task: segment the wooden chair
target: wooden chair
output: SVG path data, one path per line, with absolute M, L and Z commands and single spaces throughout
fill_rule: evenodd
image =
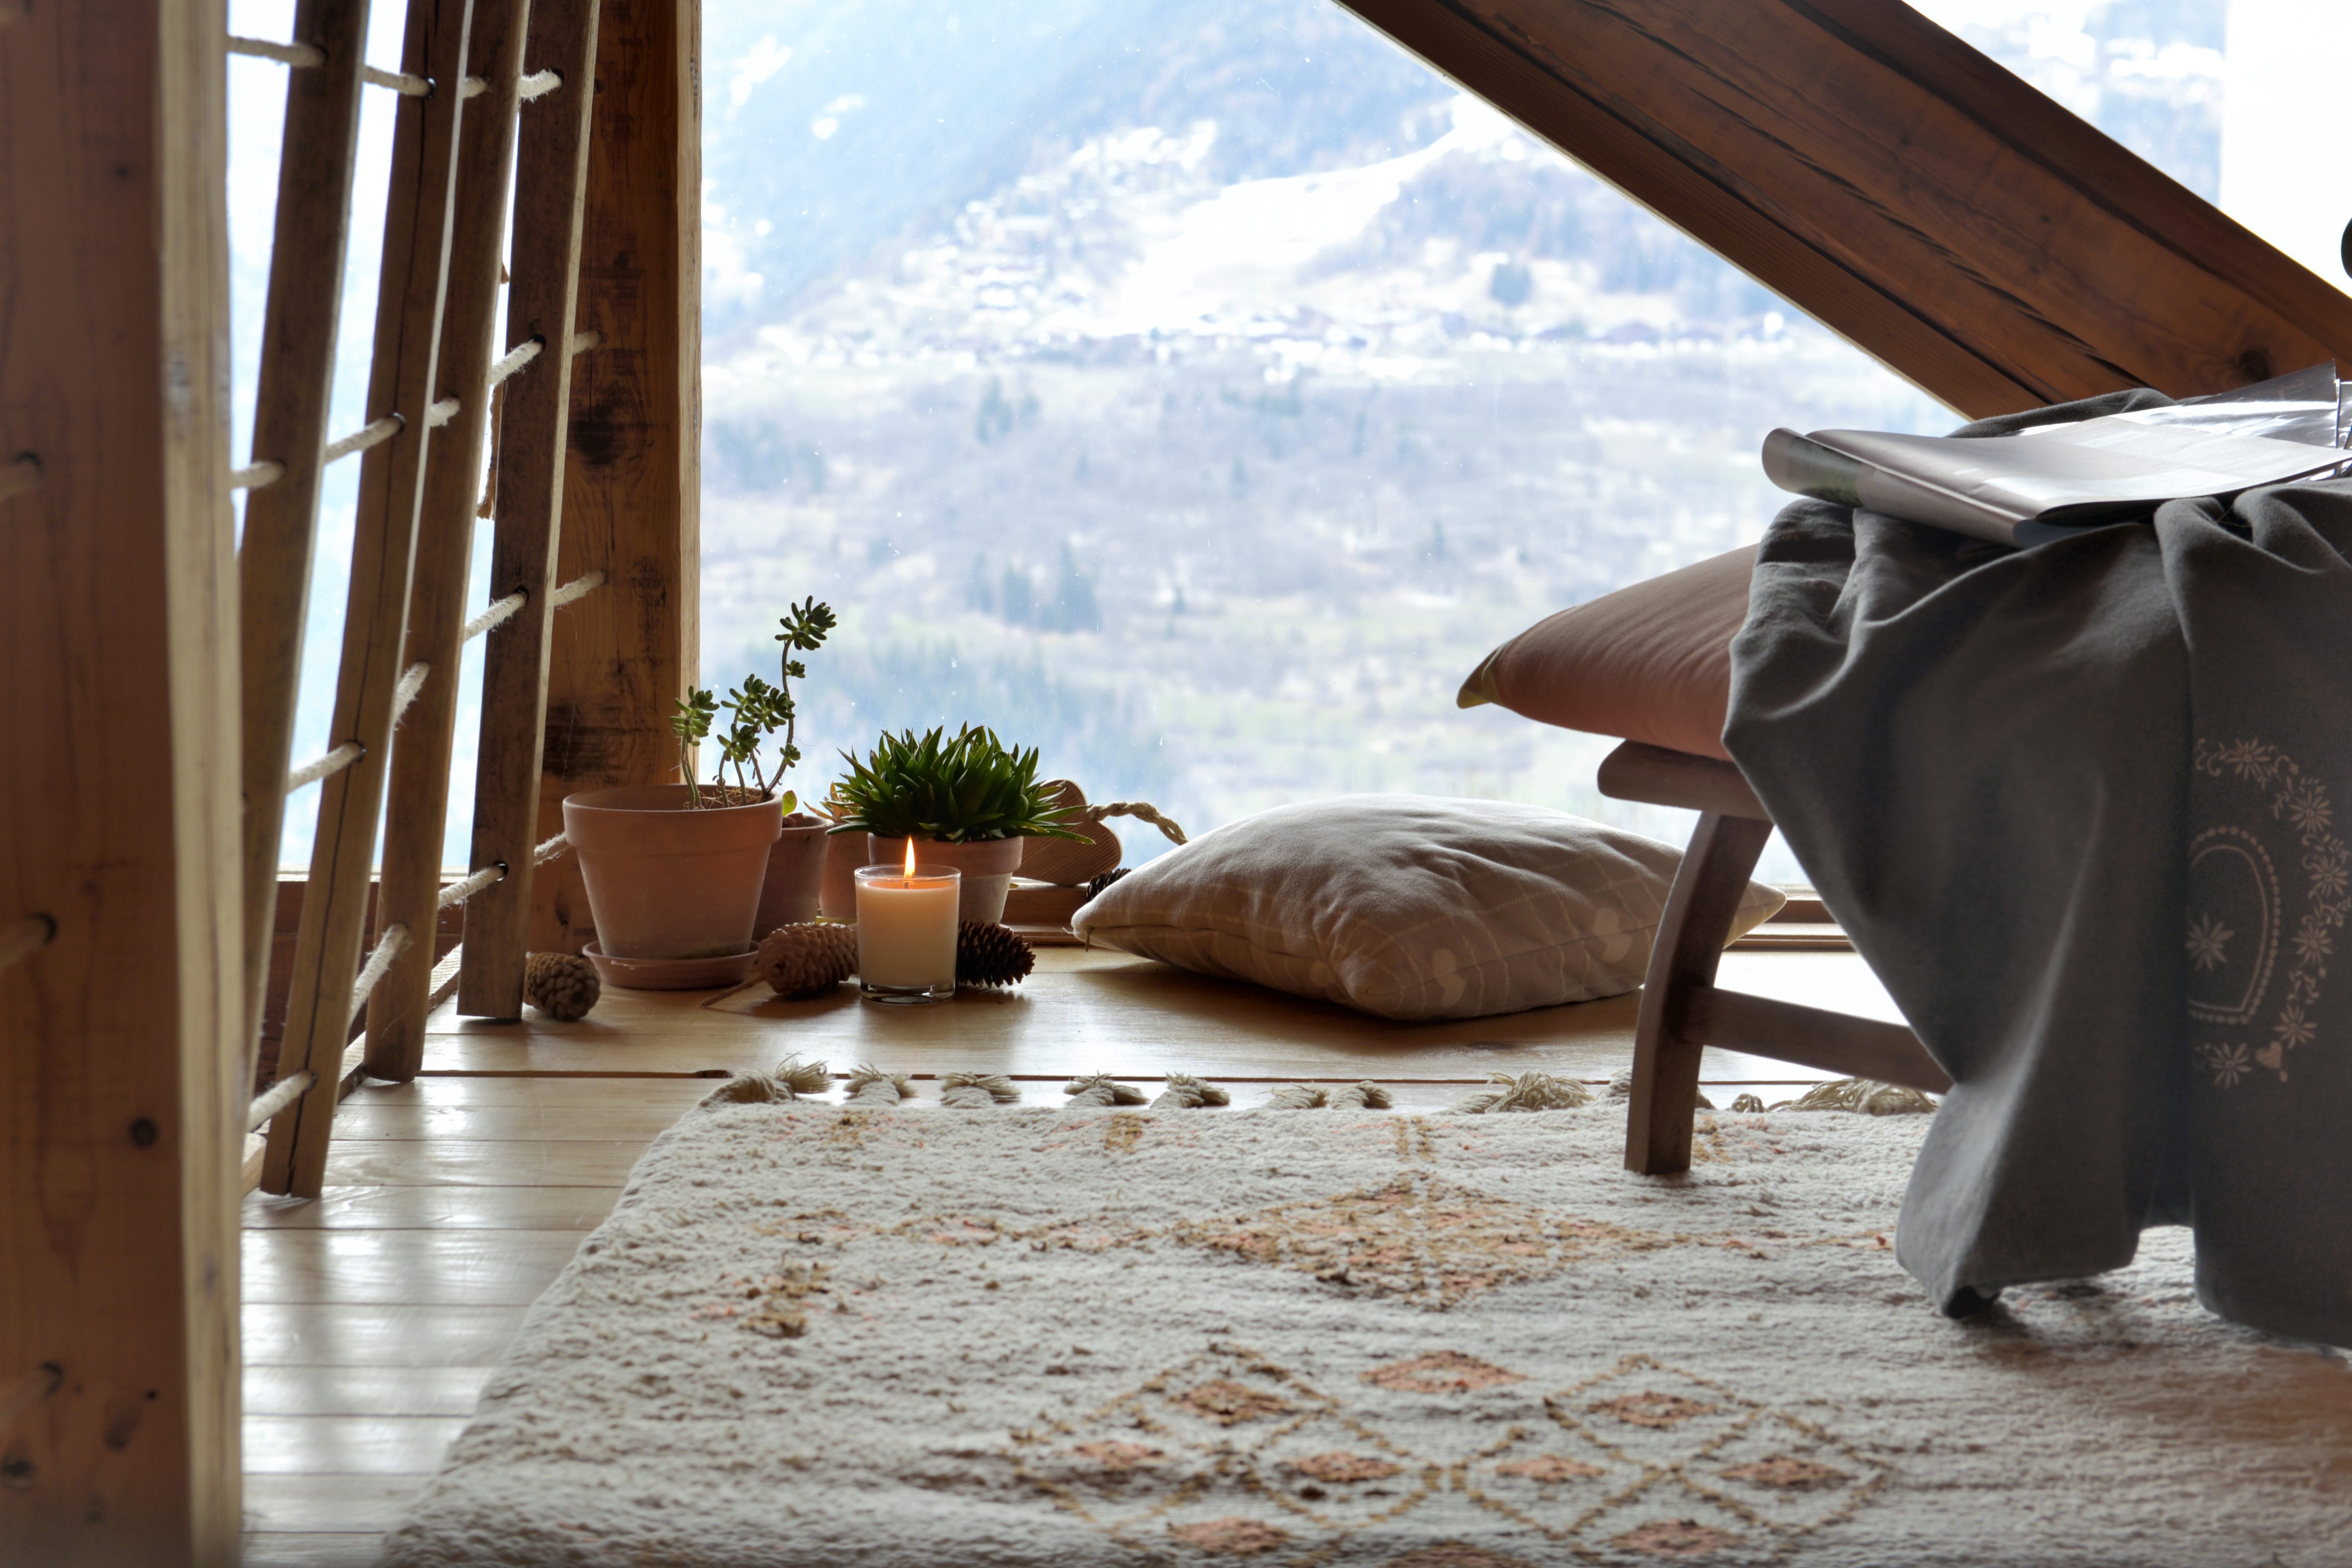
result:
M 1734 763 L 1629 740 L 1603 760 L 1596 780 L 1601 793 L 1612 797 L 1696 810 L 1701 813 L 1656 932 L 1638 1016 L 1625 1158 L 1628 1169 L 1652 1175 L 1682 1172 L 1689 1167 L 1702 1051 L 1708 1045 L 1939 1094 L 1952 1085 L 1909 1028 L 1726 989 L 1714 983 L 1738 903 L 1773 826 L 1769 815 Z

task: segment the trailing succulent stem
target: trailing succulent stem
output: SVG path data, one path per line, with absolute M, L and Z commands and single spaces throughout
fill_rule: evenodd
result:
M 836 623 L 834 610 L 811 596 L 779 619 L 783 631 L 774 639 L 784 644 L 779 684 L 772 685 L 751 673 L 720 702 L 706 689 L 691 689 L 687 699 L 677 703 L 670 724 L 681 739 L 682 770 L 688 784 L 690 807 L 698 808 L 704 804 L 694 776 L 694 745 L 711 734 L 716 713 L 723 706 L 730 721 L 718 736 L 719 757 L 712 783 L 721 805 L 729 799 L 728 771 L 732 768 L 735 794 L 763 800 L 775 792 L 788 771 L 802 760 L 795 742 L 796 707 L 789 684 L 807 675 L 805 666 L 792 655 L 818 648 Z M 761 744 L 781 728 L 785 738 L 772 776 L 761 766 Z M 780 803 L 787 814 L 796 807 L 797 800 L 788 793 Z
M 859 831 L 887 838 L 919 837 L 951 843 L 980 842 L 1023 837 L 1085 838 L 1070 826 L 1079 819 L 1075 809 L 1057 805 L 1054 791 L 1037 781 L 1038 752 L 1009 750 L 986 728 L 966 726 L 951 739 L 940 728 L 917 738 L 912 731 L 883 734 L 866 760 L 845 752 L 850 773 L 834 787 L 841 810 L 832 832 Z

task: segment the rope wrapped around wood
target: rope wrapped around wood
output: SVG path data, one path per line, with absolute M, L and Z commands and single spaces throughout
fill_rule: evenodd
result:
M 394 923 L 384 931 L 354 981 L 348 1018 L 356 1019 L 373 990 L 410 943 L 410 933 L 406 925 Z
M 518 612 L 527 604 L 529 595 L 523 590 L 518 590 L 493 603 L 480 614 L 467 622 L 462 629 L 461 641 L 469 641 L 483 635 Z
M 406 711 L 421 692 L 430 673 L 430 665 L 421 661 L 409 666 L 404 672 L 394 689 L 392 706 L 392 724 L 396 728 Z
M 562 608 L 576 601 L 604 584 L 607 575 L 601 570 L 593 570 L 559 587 L 551 595 L 550 605 L 551 609 Z
M 284 464 L 274 460 L 263 460 L 231 471 L 227 485 L 231 490 L 260 489 L 275 483 L 285 475 Z
M 322 463 L 330 464 L 341 458 L 370 448 L 390 438 L 404 427 L 404 417 L 393 412 L 328 445 L 322 452 Z
M 494 863 L 439 890 L 436 896 L 436 910 L 448 908 L 469 899 L 485 889 L 505 879 L 509 869 L 503 863 Z
M 561 833 L 537 846 L 534 850 L 532 863 L 534 867 L 543 865 L 567 852 L 570 847 L 567 837 Z
M 324 64 L 326 57 L 323 50 L 313 45 L 297 42 L 281 44 L 272 41 L 231 35 L 226 38 L 226 50 L 231 54 L 272 60 L 293 68 L 314 68 Z
M 544 348 L 544 341 L 536 336 L 517 346 L 490 367 L 486 379 L 488 385 L 494 388 L 538 357 Z
M 330 776 L 354 763 L 365 754 L 365 749 L 355 742 L 346 741 L 313 761 L 289 772 L 284 792 L 289 795 Z
M 288 1077 L 278 1080 L 250 1103 L 246 1131 L 257 1131 L 317 1083 L 317 1077 L 308 1069 L 301 1069 Z
M 1187 836 L 1179 825 L 1160 813 L 1154 805 L 1147 802 L 1112 802 L 1078 808 L 1076 820 L 1090 824 L 1098 824 L 1108 817 L 1117 816 L 1130 816 L 1156 826 L 1174 844 L 1181 846 L 1188 842 Z

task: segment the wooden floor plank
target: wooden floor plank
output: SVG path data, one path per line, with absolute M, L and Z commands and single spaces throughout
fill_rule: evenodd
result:
M 330 1155 L 326 1178 L 332 1184 L 382 1188 L 406 1186 L 492 1186 L 540 1189 L 613 1186 L 623 1183 L 644 1152 L 647 1138 L 589 1142 L 480 1142 L 450 1140 L 394 1142 L 354 1141 L 341 1142 Z
M 571 1258 L 586 1231 L 353 1231 L 313 1230 L 247 1231 L 242 1247 L 245 1275 L 243 1300 L 248 1304 L 330 1303 L 529 1305 Z
M 338 1415 L 465 1416 L 471 1415 L 492 1370 L 487 1365 L 449 1367 L 247 1366 L 244 1374 L 245 1414 L 249 1416 Z
M 678 1104 L 647 1103 L 620 1087 L 641 1080 L 600 1080 L 613 1086 L 605 1091 L 606 1104 L 559 1106 L 434 1104 L 413 1099 L 397 1104 L 355 1099 L 337 1116 L 336 1137 L 345 1142 L 481 1141 L 520 1142 L 629 1140 L 643 1144 L 667 1128 L 714 1084 L 695 1079 L 696 1096 Z
M 464 1416 L 247 1416 L 243 1423 L 246 1471 L 254 1474 L 408 1474 L 434 1469 L 467 1422 Z
M 381 1532 L 304 1533 L 258 1532 L 243 1537 L 242 1568 L 376 1568 L 382 1558 Z
M 621 1190 L 617 1184 L 606 1187 L 562 1187 L 541 1189 L 504 1187 L 328 1187 L 320 1199 L 305 1201 L 247 1195 L 242 1220 L 248 1228 L 443 1229 L 457 1227 L 509 1230 L 592 1229 L 608 1215 Z
M 496 1363 L 525 1313 L 522 1307 L 348 1304 L 258 1305 L 245 1307 L 243 1319 L 246 1365 L 260 1367 L 329 1366 L 465 1367 Z
M 366 1533 L 372 1538 L 394 1527 L 406 1505 L 430 1479 L 428 1471 L 397 1475 L 310 1474 L 248 1474 L 243 1489 L 247 1531 L 274 1534 Z

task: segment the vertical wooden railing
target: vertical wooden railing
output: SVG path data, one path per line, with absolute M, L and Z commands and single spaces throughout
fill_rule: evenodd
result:
M 280 1076 L 308 1071 L 312 1085 L 271 1121 L 261 1184 L 268 1191 L 311 1196 L 319 1193 L 362 960 L 362 929 L 404 647 L 409 590 L 431 438 L 465 92 L 449 89 L 467 76 L 472 0 L 412 0 L 402 69 L 441 89 L 399 98 L 367 409 L 371 424 L 395 420 L 397 428 L 363 456 L 331 740 L 357 754 L 324 781 L 280 1052 Z M 391 925 L 379 934 L 377 954 L 397 948 L 409 932 Z
M 76 0 L 64 4 L 0 3 L 0 1562 L 51 1568 L 225 1568 L 238 1557 L 239 1374 L 235 1141 L 249 1085 L 236 1079 L 245 1011 L 239 889 L 236 587 L 229 471 L 225 68 L 220 0 Z
M 548 592 L 556 580 L 572 375 L 570 353 L 550 354 L 541 373 L 510 387 L 500 432 L 489 584 L 492 595 L 521 593 L 527 604 L 486 646 L 470 866 L 506 866 L 507 875 L 467 902 L 458 995 L 460 1012 L 505 1018 L 519 1017 L 529 932 L 552 616 Z M 538 340 L 551 348 L 573 342 L 593 93 L 581 89 L 533 114 L 518 148 L 508 321 L 510 343 Z M 599 28 L 597 0 L 537 0 L 530 19 L 530 61 L 562 71 L 567 83 L 593 83 Z M 387 1053 L 379 1068 L 371 1051 L 371 1070 L 396 1079 L 413 1074 L 422 1058 Z
M 488 88 L 468 104 L 455 159 L 456 203 L 437 385 L 460 406 L 433 441 L 418 516 L 415 569 L 408 597 L 404 667 L 427 671 L 392 744 L 378 928 L 430 932 L 437 908 L 471 546 L 491 404 L 489 375 L 498 311 L 500 263 L 529 0 L 475 0 L 470 56 Z M 436 954 L 428 939 L 397 952 L 370 998 L 366 1066 L 373 1076 L 410 1078 L 420 1057 Z M 525 379 L 545 373 L 544 362 L 521 366 Z
M 265 308 L 251 463 L 236 476 L 249 489 L 239 555 L 239 626 L 243 715 L 245 994 L 248 1008 L 242 1081 L 252 1083 L 271 950 L 286 790 L 299 691 L 302 635 L 307 616 L 347 248 L 369 7 L 365 0 L 301 0 L 294 19 L 293 46 L 315 55 L 316 64 L 289 71 L 268 288 Z

